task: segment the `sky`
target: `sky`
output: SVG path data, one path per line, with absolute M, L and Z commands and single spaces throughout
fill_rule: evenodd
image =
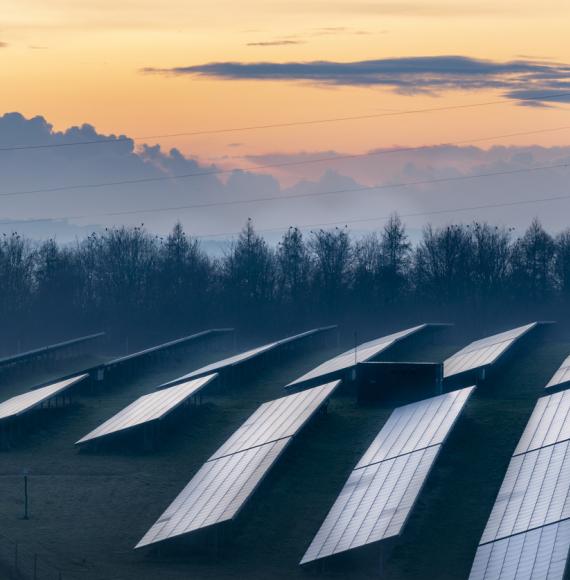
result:
M 161 234 L 178 218 L 196 235 L 236 232 L 247 217 L 253 217 L 259 229 L 277 230 L 285 226 L 353 221 L 353 228 L 372 228 L 382 223 L 363 220 L 397 211 L 406 215 L 414 229 L 429 221 L 492 219 L 521 227 L 536 215 L 553 230 L 566 226 L 560 212 L 570 209 L 570 202 L 525 203 L 539 197 L 560 197 L 565 193 L 570 125 L 570 45 L 566 39 L 570 8 L 567 0 L 436 1 L 310 0 L 212 0 L 208 2 L 176 0 L 3 0 L 0 28 L 0 148 L 128 136 L 116 143 L 36 150 L 0 151 L 0 222 L 41 237 L 54 234 L 66 239 L 104 225 L 144 223 Z M 385 185 L 522 170 L 531 172 L 386 189 Z M 210 172 L 199 177 L 92 188 L 75 186 L 181 175 Z M 289 200 L 280 198 L 322 191 L 352 190 L 375 185 L 383 187 L 382 192 L 350 192 Z M 241 203 L 154 213 L 153 208 L 236 202 Z M 498 202 L 523 204 L 493 209 L 461 209 Z M 425 147 L 419 150 L 377 155 L 378 150 Z M 73 186 L 65 191 L 14 193 Z M 246 203 L 242 200 L 273 197 L 277 200 Z M 535 169 L 548 164 L 559 165 L 554 169 Z M 342 121 L 313 123 L 320 120 L 346 118 Z M 290 126 L 235 130 L 270 125 Z M 234 175 L 232 169 L 249 170 Z

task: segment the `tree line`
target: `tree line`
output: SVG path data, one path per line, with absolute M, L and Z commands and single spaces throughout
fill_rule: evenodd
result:
M 403 325 L 420 319 L 482 324 L 498 318 L 507 322 L 544 317 L 566 320 L 570 298 L 570 229 L 553 236 L 535 219 L 524 233 L 516 237 L 514 230 L 485 223 L 425 227 L 419 241 L 412 243 L 401 219 L 394 214 L 379 231 L 355 238 L 346 227 L 304 233 L 292 226 L 274 248 L 257 232 L 249 219 L 238 238 L 230 244 L 222 257 L 212 257 L 204 251 L 199 240 L 186 233 L 179 222 L 166 237 L 155 236 L 143 227 L 111 227 L 68 246 L 51 239 L 37 243 L 17 233 L 3 234 L 0 239 L 0 314 L 2 338 L 8 342 L 24 333 L 59 329 L 62 336 L 103 328 L 117 333 L 159 331 L 172 336 L 208 327 L 232 325 L 245 330 L 295 330 L 326 323 Z

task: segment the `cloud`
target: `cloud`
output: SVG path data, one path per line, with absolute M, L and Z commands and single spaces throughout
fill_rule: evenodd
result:
M 164 69 L 146 68 L 144 72 L 181 76 L 186 75 L 231 80 L 268 81 L 301 81 L 321 85 L 384 87 L 402 94 L 417 94 L 421 93 L 437 95 L 445 91 L 462 90 L 466 91 L 495 89 L 502 90 L 507 98 L 519 101 L 533 99 L 539 102 L 560 102 L 566 92 L 570 92 L 570 65 L 562 63 L 527 60 L 517 60 L 502 62 L 472 58 L 464 56 L 449 55 L 395 58 L 348 62 L 323 61 L 278 63 L 268 62 L 243 63 L 239 62 L 220 62 Z
M 296 40 L 289 40 L 284 39 L 284 40 L 263 41 L 257 42 L 251 42 L 247 43 L 247 46 L 258 47 L 282 46 L 304 44 L 304 41 Z
M 41 239 L 55 234 L 60 241 L 71 241 L 94 229 L 120 224 L 135 225 L 144 222 L 150 230 L 160 234 L 167 232 L 176 220 L 180 220 L 189 232 L 198 235 L 238 231 L 250 215 L 260 229 L 284 228 L 290 225 L 319 224 L 389 215 L 395 210 L 404 215 L 430 212 L 446 209 L 568 195 L 568 167 L 478 179 L 419 184 L 386 189 L 386 185 L 508 171 L 552 164 L 570 163 L 570 147 L 493 147 L 487 150 L 472 146 L 435 146 L 419 150 L 386 154 L 382 150 L 372 151 L 370 156 L 279 168 L 256 170 L 256 166 L 343 156 L 343 151 L 313 151 L 288 154 L 277 152 L 247 158 L 236 163 L 249 165 L 250 170 L 185 179 L 175 176 L 215 171 L 219 166 L 198 161 L 199 150 L 194 158 L 175 149 L 165 150 L 156 145 L 137 145 L 125 136 L 103 135 L 88 123 L 57 132 L 43 117 L 26 118 L 17 112 L 0 116 L 0 148 L 27 144 L 58 145 L 80 141 L 101 140 L 103 144 L 30 150 L 4 151 L 0 154 L 0 232 L 18 230 Z M 437 224 L 457 220 L 483 219 L 523 227 L 533 215 L 538 215 L 546 226 L 555 229 L 567 227 L 568 202 L 563 202 L 409 218 L 410 225 L 419 228 L 428 220 Z M 173 176 L 170 180 L 92 188 L 88 187 L 3 197 L 3 193 L 107 182 L 162 178 Z M 362 229 L 378 226 L 380 222 L 353 226 Z M 233 203 L 252 199 L 263 199 L 254 203 Z M 370 186 L 382 186 L 382 189 L 362 190 Z M 160 208 L 180 208 L 164 212 Z M 324 192 L 328 195 L 306 196 Z
M 0 48 L 7 48 L 8 46 L 9 45 L 5 42 L 0 41 Z

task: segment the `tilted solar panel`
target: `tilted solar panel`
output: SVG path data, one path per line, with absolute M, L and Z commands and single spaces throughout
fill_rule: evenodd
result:
M 216 373 L 183 383 L 145 395 L 139 398 L 75 443 L 80 444 L 123 431 L 154 421 L 161 419 L 170 413 L 189 398 L 197 393 L 215 378 Z
M 176 537 L 213 525 L 233 519 L 266 475 L 289 442 L 289 438 L 273 442 L 218 459 L 206 462 L 203 466 L 136 546 L 138 548 Z
M 570 442 L 567 441 L 516 456 L 512 458 L 480 542 L 482 544 L 562 520 L 570 517 Z
M 261 405 L 253 415 L 242 425 L 210 459 L 214 459 L 283 438 L 295 435 L 302 427 L 327 400 L 338 385 L 340 381 L 334 381 L 324 385 L 305 390 L 298 393 L 277 399 Z
M 434 446 L 361 468 L 353 470 L 341 492 L 301 561 L 303 564 L 391 537 L 399 535 L 419 494 L 439 451 L 440 446 Z
M 243 363 L 255 357 L 270 351 L 276 348 L 321 332 L 336 328 L 333 326 L 326 327 L 314 329 L 273 342 L 265 344 L 210 364 L 186 374 L 176 379 L 169 381 L 161 386 L 166 386 L 215 372 L 219 372 L 226 368 Z
M 568 356 L 547 384 L 545 388 L 549 388 L 562 385 L 570 382 L 570 356 Z
M 518 455 L 523 453 L 570 439 L 570 389 L 548 396 L 539 398 L 520 440 L 513 455 Z
M 55 382 L 43 387 L 18 395 L 0 403 L 0 420 L 21 415 L 29 411 L 47 401 L 53 397 L 62 393 L 77 383 L 88 377 L 88 374 L 82 374 L 67 379 Z
M 570 546 L 570 519 L 561 522 L 552 524 L 479 546 L 468 580 L 563 580 Z
M 388 420 L 357 465 L 358 468 L 434 445 L 443 443 L 454 424 L 475 387 L 468 387 L 397 408 L 390 416 Z
M 257 486 L 288 444 L 304 425 L 317 411 L 333 392 L 340 381 L 330 383 L 282 398 L 262 405 L 235 434 L 203 466 L 177 498 L 147 533 L 136 547 L 141 547 L 232 519 L 248 500 Z
M 303 564 L 400 534 L 443 443 L 465 405 L 474 388 L 469 387 L 395 409 L 383 428 L 352 472 L 348 480 L 310 545 L 301 562 Z
M 376 356 L 399 341 L 427 327 L 429 325 L 423 324 L 358 345 L 355 349 L 351 349 L 323 363 L 287 385 L 289 387 L 326 376 L 332 373 L 340 372 L 350 368 L 356 364 L 361 362 L 365 362 Z
M 475 341 L 471 343 L 444 361 L 444 378 L 472 370 L 487 366 L 496 362 L 501 355 L 512 346 L 514 342 L 531 330 L 536 327 L 538 323 L 534 322 L 514 329 Z

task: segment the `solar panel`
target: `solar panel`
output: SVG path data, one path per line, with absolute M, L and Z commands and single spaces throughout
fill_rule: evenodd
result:
M 261 406 L 231 438 L 209 459 L 172 504 L 147 533 L 136 547 L 140 547 L 181 535 L 234 518 L 290 441 L 333 392 L 340 381 L 334 382 L 272 401 Z
M 546 387 L 547 388 L 563 385 L 564 384 L 570 382 L 570 356 L 568 356 L 547 384 Z
M 395 409 L 386 423 L 356 466 L 300 563 L 303 564 L 400 534 L 442 445 L 475 387 L 469 387 Z
M 511 347 L 513 343 L 538 325 L 534 322 L 511 330 L 484 338 L 471 343 L 444 361 L 444 378 L 472 370 L 484 367 L 495 363 L 502 354 Z
M 40 405 L 44 402 L 63 392 L 72 386 L 86 378 L 89 374 L 82 374 L 67 379 L 56 382 L 11 398 L 0 404 L 0 420 L 9 418 L 21 415 Z
M 103 364 L 104 367 L 110 367 L 121 364 L 133 359 L 149 355 L 158 352 L 169 349 L 173 347 L 199 339 L 210 335 L 228 333 L 234 330 L 230 328 L 224 328 L 222 329 L 212 329 L 204 331 L 188 336 L 177 339 L 151 347 L 114 359 Z
M 212 374 L 145 395 L 139 398 L 75 443 L 80 444 L 99 438 L 107 436 L 139 426 L 143 424 L 162 419 L 189 398 L 197 393 L 216 377 L 216 374 Z
M 311 417 L 326 401 L 341 381 L 336 381 L 316 387 L 263 404 L 257 410 L 226 442 L 210 459 L 215 459 L 270 442 L 295 435 Z
M 60 342 L 45 346 L 21 353 L 7 356 L 0 358 L 0 365 L 13 364 L 21 361 L 27 358 L 31 358 L 51 353 L 54 351 L 81 344 L 97 339 L 105 335 L 105 332 L 101 332 L 93 334 Z
M 423 324 L 387 336 L 381 337 L 359 345 L 355 348 L 351 349 L 325 362 L 288 384 L 287 387 L 291 387 L 298 384 L 324 377 L 330 374 L 340 372 L 349 369 L 358 363 L 365 362 L 377 356 L 383 351 L 392 346 L 397 342 L 427 327 L 427 324 Z
M 454 424 L 475 387 L 468 387 L 397 408 L 392 414 L 357 465 L 357 469 L 361 467 L 431 446 L 443 443 Z
M 289 442 L 290 438 L 276 441 L 221 458 L 206 462 L 203 466 L 163 514 L 144 536 L 136 546 L 138 548 L 166 540 L 232 519 L 236 516 L 249 497 L 253 493 Z
M 523 453 L 570 439 L 570 389 L 545 397 L 539 398 L 515 451 L 513 455 L 518 455 Z
M 570 442 L 563 442 L 513 457 L 510 463 L 502 485 L 480 542 L 482 544 L 562 520 L 570 517 Z
M 330 326 L 311 330 L 257 347 L 205 366 L 166 383 L 163 386 L 174 384 L 192 378 L 196 378 L 203 375 L 221 371 L 232 366 L 243 363 L 255 357 L 270 351 L 276 348 L 321 332 L 335 328 L 334 326 Z
M 440 446 L 434 446 L 361 468 L 353 470 L 340 494 L 301 561 L 302 564 L 388 538 L 400 534 L 439 451 Z
M 565 521 L 545 526 L 531 531 L 479 546 L 474 561 L 469 580 L 563 580 L 570 546 L 570 519 Z

